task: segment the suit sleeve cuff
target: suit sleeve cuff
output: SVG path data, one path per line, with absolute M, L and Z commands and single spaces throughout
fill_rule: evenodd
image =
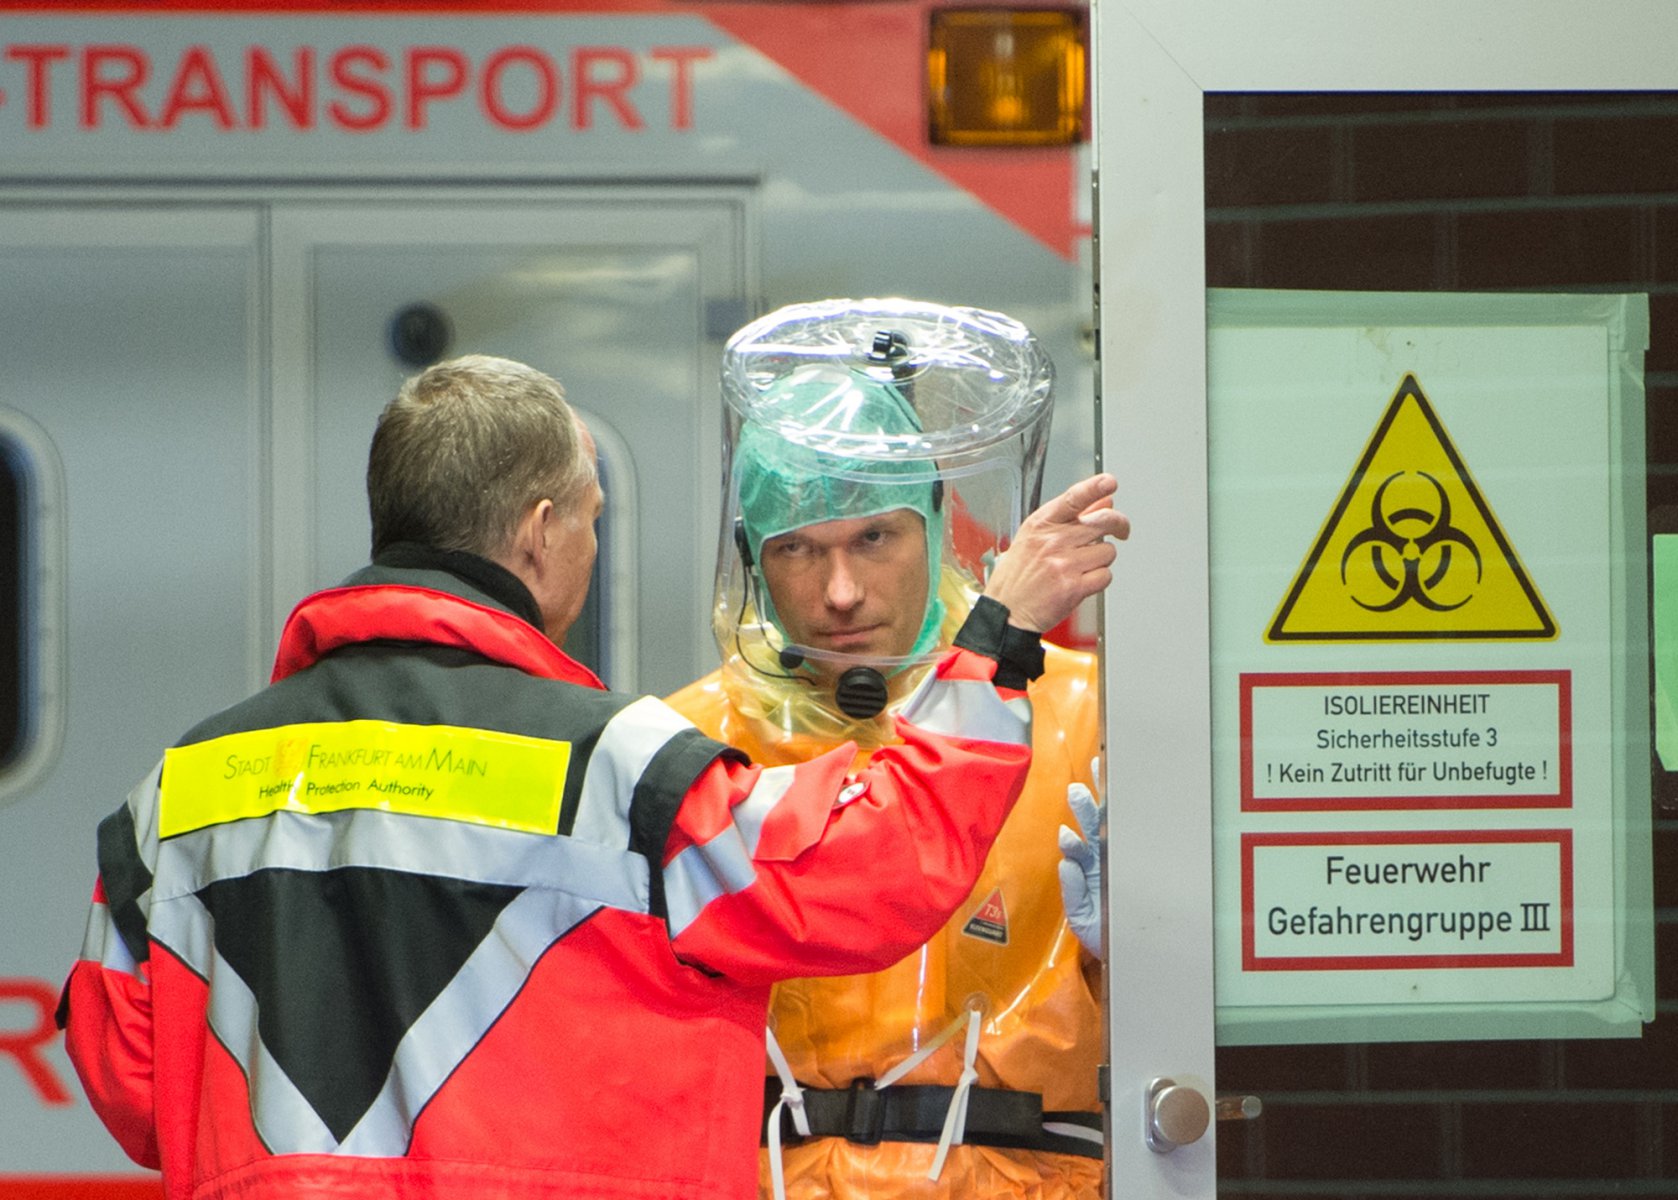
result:
M 991 658 L 998 664 L 994 679 L 995 686 L 1020 690 L 1044 672 L 1044 652 L 1039 633 L 1020 629 L 1008 624 L 1009 608 L 987 596 L 980 596 L 953 641 L 954 645 Z

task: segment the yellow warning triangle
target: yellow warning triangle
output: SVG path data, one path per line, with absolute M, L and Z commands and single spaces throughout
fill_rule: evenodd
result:
M 1554 639 L 1559 628 L 1465 464 L 1413 376 L 1406 375 L 1269 626 L 1266 642 L 1322 641 Z

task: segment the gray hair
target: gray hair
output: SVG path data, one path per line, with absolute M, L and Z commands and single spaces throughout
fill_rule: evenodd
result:
M 596 467 L 583 453 L 580 426 L 557 381 L 521 362 L 472 354 L 442 362 L 407 380 L 379 417 L 369 454 L 367 484 L 374 556 L 395 542 L 411 542 L 442 550 L 460 550 L 495 559 L 506 549 L 520 520 L 540 499 L 548 498 L 562 511 L 579 500 Z

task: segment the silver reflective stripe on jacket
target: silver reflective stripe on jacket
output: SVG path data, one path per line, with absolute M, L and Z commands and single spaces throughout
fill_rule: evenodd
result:
M 686 929 L 710 902 L 723 895 L 741 891 L 755 880 L 754 858 L 765 820 L 791 787 L 796 767 L 786 766 L 763 770 L 748 797 L 733 808 L 731 823 L 707 843 L 686 847 L 666 867 L 664 875 L 669 928 L 673 939 Z
M 1005 700 L 990 681 L 940 680 L 935 673 L 929 673 L 897 714 L 913 725 L 932 733 L 1017 745 L 1029 745 L 1031 738 L 1031 707 L 1024 696 Z
M 327 813 L 282 811 L 194 830 L 159 842 L 155 830 L 160 772 L 154 771 L 131 798 L 139 852 L 154 877 L 143 902 L 149 938 L 170 950 L 210 985 L 208 1023 L 248 1079 L 254 1126 L 272 1152 L 400 1157 L 411 1140 L 413 1121 L 525 985 L 534 966 L 558 938 L 603 908 L 646 914 L 651 909 L 648 858 L 632 849 L 629 804 L 641 772 L 664 745 L 692 725 L 656 701 L 629 705 L 608 721 L 588 758 L 573 835 L 535 833 L 375 809 L 348 809 Z M 258 998 L 217 947 L 214 919 L 201 896 L 209 886 L 271 870 L 311 873 L 361 867 L 520 889 L 428 1007 L 401 1036 L 381 1089 L 340 1142 L 261 1041 Z M 88 935 L 107 957 L 121 939 L 101 929 Z

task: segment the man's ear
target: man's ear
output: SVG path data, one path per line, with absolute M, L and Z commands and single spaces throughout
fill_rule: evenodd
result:
M 552 501 L 544 498 L 532 505 L 517 524 L 509 549 L 509 556 L 518 566 L 509 566 L 516 574 L 523 575 L 528 572 L 540 578 L 547 563 L 547 540 L 551 535 L 555 513 Z

